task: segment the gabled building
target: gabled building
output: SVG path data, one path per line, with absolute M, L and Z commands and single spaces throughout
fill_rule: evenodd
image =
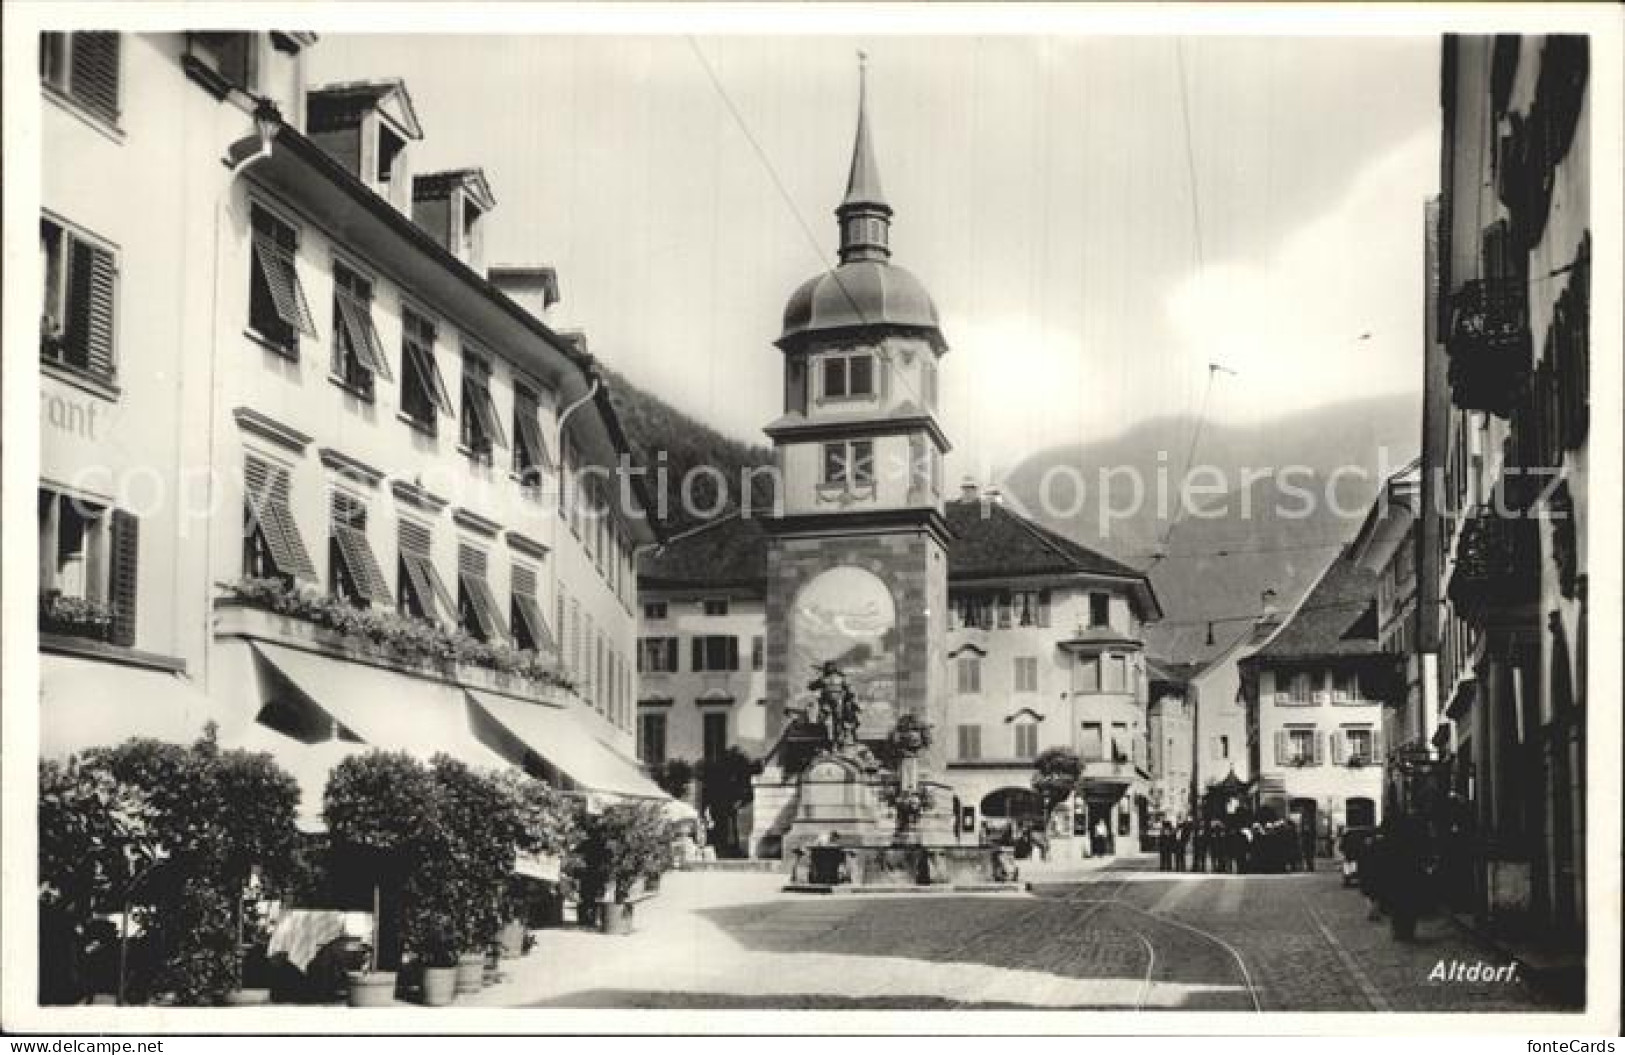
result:
M 1280 818 L 1293 817 L 1303 829 L 1313 829 L 1326 848 L 1341 828 L 1376 825 L 1381 820 L 1384 706 L 1395 697 L 1394 657 L 1380 649 L 1376 616 L 1376 576 L 1360 567 L 1346 550 L 1331 562 L 1294 611 L 1265 643 L 1240 662 L 1242 689 L 1247 704 L 1248 750 L 1256 806 Z
M 1590 378 L 1590 39 L 1582 35 L 1447 36 L 1441 65 L 1442 166 L 1436 242 L 1434 339 L 1427 346 L 1423 473 L 1428 521 L 1423 527 L 1424 650 L 1438 653 L 1439 703 L 1448 722 L 1435 740 L 1467 815 L 1470 887 L 1460 898 L 1480 922 L 1509 934 L 1531 934 L 1579 949 L 1586 918 L 1585 800 Z

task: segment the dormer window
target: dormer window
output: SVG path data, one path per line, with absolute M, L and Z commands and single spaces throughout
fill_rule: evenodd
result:
M 483 214 L 476 203 L 465 196 L 463 200 L 461 231 L 461 247 L 460 254 L 465 261 L 477 259 L 477 239 L 479 228 L 479 222 Z
M 407 141 L 381 121 L 377 125 L 376 180 L 381 186 L 390 184 L 396 173 L 396 167 Z

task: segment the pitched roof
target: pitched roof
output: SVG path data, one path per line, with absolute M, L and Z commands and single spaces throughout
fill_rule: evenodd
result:
M 1328 566 L 1320 579 L 1276 634 L 1244 662 L 1345 657 L 1375 654 L 1379 652 L 1375 614 L 1377 576 L 1361 568 L 1344 549 Z
M 767 538 L 761 516 L 745 517 L 736 512 L 719 518 L 671 538 L 666 544 L 646 555 L 640 561 L 639 578 L 642 588 L 726 587 L 765 590 Z
M 950 574 L 961 578 L 1083 573 L 1144 580 L 1143 574 L 1012 511 L 1001 502 L 962 497 L 945 503 L 944 513 L 955 538 L 950 555 Z
M 1131 580 L 1141 595 L 1141 605 L 1150 613 L 1161 614 L 1147 577 L 1131 568 L 1037 524 L 998 503 L 964 498 L 945 503 L 944 512 L 954 538 L 948 551 L 950 580 L 1086 574 Z M 762 515 L 744 516 L 734 512 L 676 537 L 641 560 L 639 575 L 641 584 L 648 588 L 723 587 L 765 588 L 767 541 Z

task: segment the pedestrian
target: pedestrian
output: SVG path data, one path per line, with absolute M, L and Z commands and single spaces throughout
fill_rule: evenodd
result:
M 1219 873 L 1226 873 L 1229 869 L 1228 834 L 1220 822 L 1215 820 L 1210 822 L 1208 826 L 1209 846 L 1213 870 Z
M 1172 870 L 1175 839 L 1172 823 L 1165 819 L 1161 824 L 1158 835 L 1159 862 L 1161 871 L 1168 872 Z
M 1301 859 L 1304 870 L 1308 872 L 1315 872 L 1316 840 L 1315 822 L 1311 820 L 1305 824 L 1301 837 L 1302 849 Z
M 1093 827 L 1094 837 L 1094 845 L 1093 850 L 1096 856 L 1105 856 L 1109 851 L 1109 832 L 1108 827 L 1104 819 L 1098 819 Z
M 1181 821 L 1176 829 L 1175 856 L 1175 870 L 1181 872 L 1186 871 L 1188 845 L 1191 837 L 1191 829 L 1188 821 Z
M 1050 843 L 1047 831 L 1040 825 L 1034 825 L 1030 830 L 1029 836 L 1033 849 L 1037 851 L 1041 860 L 1047 862 L 1049 859 Z
M 1207 869 L 1208 845 L 1209 841 L 1205 826 L 1196 823 L 1193 827 L 1192 842 L 1192 871 L 1199 873 L 1205 873 Z
M 1302 870 L 1302 842 L 1300 829 L 1296 821 L 1289 819 L 1282 824 L 1280 832 L 1285 867 L 1288 872 L 1298 872 Z

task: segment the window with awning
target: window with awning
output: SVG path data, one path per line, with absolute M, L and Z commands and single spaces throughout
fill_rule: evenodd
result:
M 508 446 L 490 390 L 491 363 L 481 355 L 465 351 L 463 359 L 461 443 L 480 457 L 489 458 L 494 448 Z
M 297 355 L 299 334 L 316 339 L 317 330 L 296 270 L 298 234 L 296 229 L 256 202 L 251 212 L 253 270 L 250 291 L 250 325 L 258 335 L 284 352 Z
M 515 564 L 510 572 L 511 596 L 511 624 L 516 646 L 540 652 L 555 652 L 557 646 L 544 617 L 538 597 L 537 569 L 523 564 Z
M 370 545 L 367 534 L 367 507 L 361 499 L 342 491 L 334 491 L 332 495 L 330 529 L 330 549 L 331 585 L 334 593 L 356 602 L 388 606 L 395 600 L 381 567 Z
M 291 509 L 290 473 L 286 468 L 250 455 L 245 460 L 245 575 L 257 578 L 300 579 L 315 583 L 317 576 L 314 565 L 301 537 Z
M 458 549 L 459 594 L 457 608 L 459 626 L 465 631 L 482 641 L 502 641 L 508 639 L 508 629 L 487 579 L 488 565 L 486 552 L 464 542 Z
M 514 472 L 520 475 L 522 484 L 533 487 L 539 484 L 539 474 L 552 467 L 552 459 L 541 431 L 539 419 L 540 411 L 536 393 L 521 385 L 516 385 L 514 391 Z
M 432 558 L 432 533 L 426 525 L 403 517 L 398 526 L 400 592 L 398 602 L 401 613 L 430 621 L 442 618 L 455 618 L 458 609 L 455 601 L 439 576 Z
M 403 310 L 403 365 L 401 411 L 420 427 L 432 432 L 436 428 L 436 413 L 454 416 L 452 404 L 435 360 L 434 347 L 437 334 L 435 324 L 412 310 Z
M 342 264 L 334 264 L 334 376 L 354 387 L 365 388 L 370 395 L 373 374 L 392 382 L 393 377 L 372 317 L 373 285 L 366 278 Z

